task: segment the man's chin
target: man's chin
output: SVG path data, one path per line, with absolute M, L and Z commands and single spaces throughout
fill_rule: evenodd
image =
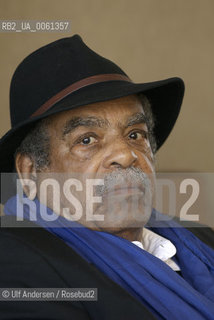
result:
M 113 219 L 110 220 L 109 218 L 105 217 L 104 221 L 95 221 L 93 226 L 90 222 L 90 224 L 87 222 L 83 222 L 84 225 L 90 229 L 98 231 L 101 231 L 119 235 L 121 233 L 126 231 L 127 230 L 135 232 L 135 230 L 140 228 L 142 229 L 149 219 L 149 217 L 143 218 L 142 217 L 142 211 L 141 213 L 141 219 L 140 221 L 132 218 L 134 217 L 130 216 L 125 218 L 127 219 L 119 219 L 118 216 Z
M 150 217 L 151 213 L 151 205 L 145 207 L 144 205 L 133 208 L 128 202 L 128 205 L 123 207 L 120 203 L 115 203 L 114 207 L 106 207 L 104 204 L 97 207 L 94 213 L 96 217 L 103 217 L 103 219 L 99 221 L 95 221 L 95 224 L 100 227 L 103 231 L 108 230 L 114 230 L 112 231 L 118 230 L 118 231 L 122 228 L 134 228 L 143 227 L 148 221 Z

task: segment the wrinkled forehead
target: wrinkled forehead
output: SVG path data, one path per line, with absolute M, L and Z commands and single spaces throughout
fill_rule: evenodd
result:
M 142 117 L 144 114 L 143 107 L 140 98 L 136 95 L 130 95 L 124 97 L 107 101 L 95 103 L 78 107 L 70 110 L 61 112 L 49 117 L 49 121 L 50 125 L 59 130 L 64 130 L 67 122 L 73 119 L 87 119 L 87 127 L 89 123 L 89 118 L 91 118 L 91 122 L 93 125 L 93 119 L 98 121 L 101 127 L 119 124 L 121 125 L 126 123 L 129 118 L 136 115 L 138 118 L 142 113 Z M 84 122 L 81 123 L 84 125 Z

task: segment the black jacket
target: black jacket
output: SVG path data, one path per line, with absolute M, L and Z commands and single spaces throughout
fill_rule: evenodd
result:
M 98 270 L 94 265 L 87 262 L 71 248 L 60 239 L 44 229 L 36 227 L 33 223 L 28 222 L 29 228 L 22 227 L 22 222 L 15 222 L 15 217 L 9 216 L 2 217 L 3 225 L 14 223 L 18 227 L 8 228 L 4 227 L 0 228 L 0 288 L 97 288 L 98 292 L 98 301 L 40 301 L 0 301 L 0 319 L 18 319 L 22 320 L 27 319 L 31 320 L 36 319 L 54 319 L 58 320 L 71 319 L 84 320 L 88 319 L 107 320 L 132 320 L 155 319 L 148 309 L 126 291 Z M 211 246 L 214 246 L 214 232 L 208 228 L 193 228 L 193 232 L 202 240 Z

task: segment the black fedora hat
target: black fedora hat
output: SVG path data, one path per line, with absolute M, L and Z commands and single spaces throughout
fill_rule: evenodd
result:
M 31 127 L 40 119 L 44 118 L 52 114 L 92 103 L 110 100 L 131 94 L 144 93 L 151 102 L 152 108 L 156 121 L 154 132 L 157 143 L 157 150 L 163 144 L 173 127 L 179 113 L 184 93 L 184 82 L 179 78 L 173 78 L 157 81 L 137 84 L 131 81 L 127 75 L 115 64 L 94 52 L 84 43 L 79 35 L 60 39 L 44 46 L 35 51 L 25 58 L 19 65 L 15 71 L 11 81 L 10 92 L 10 106 L 11 122 L 12 128 L 0 139 L 0 172 L 12 172 L 14 152 L 28 132 Z

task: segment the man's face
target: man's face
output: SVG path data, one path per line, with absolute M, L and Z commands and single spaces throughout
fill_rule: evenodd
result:
M 102 197 L 102 203 L 93 203 L 93 213 L 105 215 L 105 221 L 86 221 L 85 210 L 87 202 L 86 194 L 87 190 L 85 188 L 80 192 L 73 185 L 72 194 L 79 199 L 84 208 L 82 218 L 77 221 L 91 228 L 97 230 L 101 230 L 105 229 L 116 233 L 123 229 L 128 229 L 133 227 L 133 218 L 131 214 L 131 204 L 133 196 L 139 200 L 145 197 L 145 187 L 151 197 L 150 176 L 154 173 L 153 162 L 153 155 L 148 137 L 148 130 L 142 105 L 136 94 L 104 102 L 100 102 L 80 107 L 51 116 L 51 121 L 49 126 L 50 142 L 50 166 L 47 172 L 67 174 L 62 177 L 63 184 L 66 176 L 68 178 L 70 174 L 82 181 L 84 185 L 86 178 L 104 179 L 108 187 L 93 187 Z M 69 201 L 62 194 L 60 200 L 62 207 L 69 207 Z M 54 200 L 50 193 L 49 198 L 47 203 L 49 207 L 53 207 L 52 202 Z M 124 207 L 120 206 L 126 202 L 128 212 L 123 218 Z M 145 201 L 138 205 L 138 210 L 144 211 Z M 109 212 L 109 203 L 113 204 L 114 213 Z M 144 174 L 149 174 L 149 179 L 145 179 Z M 139 222 L 139 227 L 146 223 L 145 222 Z M 74 207 L 70 205 L 70 211 L 73 212 Z M 116 187 L 117 191 L 112 190 Z M 151 203 L 149 209 L 151 212 Z

